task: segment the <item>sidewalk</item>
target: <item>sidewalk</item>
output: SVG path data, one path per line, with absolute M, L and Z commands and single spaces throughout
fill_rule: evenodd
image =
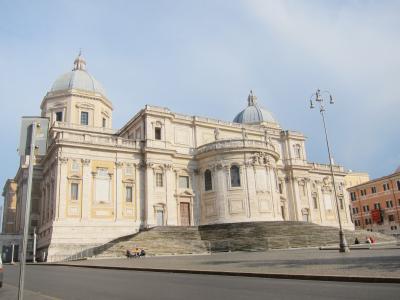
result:
M 243 252 L 221 253 L 204 255 L 147 257 L 138 259 L 94 259 L 70 262 L 59 264 L 40 264 L 44 265 L 62 265 L 82 267 L 110 268 L 115 269 L 130 269 L 134 270 L 214 274 L 237 276 L 270 277 L 283 278 L 368 282 L 391 282 L 400 283 L 400 248 L 395 246 L 382 248 L 374 248 L 370 250 L 354 250 L 349 253 L 340 253 L 336 250 L 322 250 L 313 249 L 291 250 L 281 250 L 262 252 Z

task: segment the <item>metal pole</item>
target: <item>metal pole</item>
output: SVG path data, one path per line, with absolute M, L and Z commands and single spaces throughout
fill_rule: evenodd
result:
M 24 222 L 23 227 L 24 225 L 21 254 L 20 265 L 19 283 L 18 296 L 18 300 L 23 300 L 24 281 L 25 271 L 26 257 L 28 237 L 29 222 L 31 202 L 31 196 L 33 176 L 33 171 L 35 146 L 36 124 L 34 121 L 32 124 L 32 130 L 30 150 L 29 167 L 28 172 L 27 193 L 27 197 L 25 205 L 25 215 Z
M 349 252 L 350 250 L 346 241 L 342 227 L 341 219 L 338 201 L 337 193 L 334 174 L 333 170 L 331 154 L 329 144 L 328 137 L 325 120 L 324 115 L 324 108 L 321 104 L 320 111 L 323 122 L 325 134 L 327 148 L 328 152 L 330 168 L 333 185 L 337 212 L 339 225 L 339 251 L 342 252 Z
M 13 242 L 11 249 L 12 250 L 11 253 L 11 262 L 9 263 L 14 264 L 14 248 L 15 246 Z
M 36 227 L 34 227 L 33 240 L 33 263 L 36 263 L 36 246 L 37 240 Z

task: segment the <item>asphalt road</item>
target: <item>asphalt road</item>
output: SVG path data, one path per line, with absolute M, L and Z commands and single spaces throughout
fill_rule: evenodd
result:
M 47 266 L 27 266 L 25 287 L 28 291 L 24 299 L 110 299 L 171 300 L 188 299 L 192 300 L 217 299 L 264 299 L 294 299 L 298 300 L 307 299 L 397 299 L 400 293 L 400 284 L 383 284 L 332 282 L 292 280 L 234 277 L 210 275 L 200 275 L 111 270 Z M 18 280 L 18 266 L 5 265 L 5 285 L 0 291 L 0 299 L 16 299 Z

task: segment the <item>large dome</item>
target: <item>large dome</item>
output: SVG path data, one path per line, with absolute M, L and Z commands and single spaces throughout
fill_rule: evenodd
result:
M 65 91 L 73 89 L 79 90 L 87 92 L 100 94 L 106 98 L 106 94 L 104 89 L 98 81 L 86 71 L 86 63 L 84 59 L 80 53 L 79 56 L 75 59 L 74 63 L 74 67 L 72 71 L 64 74 L 59 77 L 53 84 L 50 91 L 53 92 L 61 91 Z
M 257 98 L 250 90 L 250 93 L 248 97 L 248 107 L 246 108 L 242 111 L 234 118 L 233 122 L 237 123 L 252 124 L 258 124 L 263 122 L 276 123 L 276 122 L 272 114 L 267 110 L 261 107 L 257 104 Z

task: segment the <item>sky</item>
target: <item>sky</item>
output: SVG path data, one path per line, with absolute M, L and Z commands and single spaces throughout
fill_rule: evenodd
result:
M 354 171 L 368 172 L 372 179 L 392 173 L 400 163 L 400 140 L 397 135 L 400 98 L 400 1 L 266 1 L 205 0 L 177 1 L 82 1 L 12 1 L 0 0 L 0 118 L 1 154 L 0 184 L 15 176 L 20 161 L 16 151 L 19 142 L 20 118 L 24 115 L 40 115 L 40 103 L 58 76 L 72 69 L 74 60 L 81 48 L 89 71 L 102 84 L 114 106 L 113 127 L 119 129 L 139 110 L 147 104 L 166 107 L 175 112 L 230 121 L 246 106 L 248 93 L 252 89 L 262 107 L 271 111 L 283 129 L 301 131 L 307 138 L 306 150 L 309 162 L 328 163 L 321 117 L 317 109 L 309 110 L 309 99 L 316 89 L 329 90 L 335 100 L 335 104 L 326 106 L 326 120 L 334 161 Z

